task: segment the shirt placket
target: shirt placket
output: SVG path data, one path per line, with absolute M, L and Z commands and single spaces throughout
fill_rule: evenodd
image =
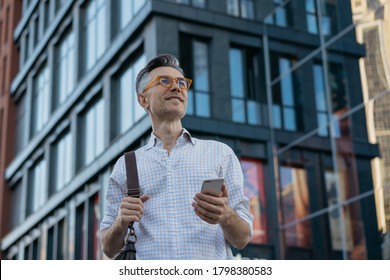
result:
M 175 162 L 175 150 L 177 146 L 174 146 L 171 150 L 169 156 L 166 150 L 165 150 L 167 158 L 167 165 L 166 170 L 167 174 L 167 190 L 169 194 L 168 205 L 169 203 L 169 211 L 170 215 L 169 220 L 170 238 L 172 246 L 172 250 L 174 255 L 177 259 L 181 259 L 181 255 L 179 243 L 180 237 L 180 233 L 178 227 L 176 218 L 178 213 L 177 214 L 177 209 L 176 204 L 178 201 L 175 179 L 175 172 L 174 168 Z

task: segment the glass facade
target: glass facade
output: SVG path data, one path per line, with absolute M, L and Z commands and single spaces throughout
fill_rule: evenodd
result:
M 193 79 L 184 125 L 194 137 L 217 139 L 230 145 L 239 157 L 244 175 L 244 191 L 250 202 L 250 210 L 254 217 L 253 237 L 247 248 L 233 253 L 242 258 L 269 259 L 382 259 L 381 234 L 386 232 L 386 210 L 389 205 L 384 197 L 389 188 L 387 172 L 378 172 L 387 166 L 388 143 L 383 132 L 378 140 L 371 137 L 370 121 L 383 131 L 388 129 L 387 113 L 389 94 L 385 65 L 367 72 L 371 75 L 367 85 L 373 92 L 366 96 L 358 65 L 367 50 L 357 43 L 349 0 L 272 0 L 262 1 L 226 0 L 219 6 L 213 1 L 194 1 L 155 0 L 158 5 L 152 5 L 150 1 L 38 1 L 39 9 L 23 9 L 31 22 L 18 28 L 14 36 L 20 48 L 21 70 L 12 85 L 16 108 L 15 128 L 17 135 L 15 160 L 8 166 L 5 175 L 12 189 L 12 229 L 2 242 L 2 249 L 9 259 L 104 259 L 100 246 L 99 222 L 103 214 L 103 207 L 110 173 L 116 160 L 126 151 L 135 149 L 147 143 L 151 128 L 146 112 L 138 105 L 134 87 L 136 75 L 149 59 L 160 53 L 172 53 L 180 58 L 186 77 Z M 46 32 L 35 33 L 37 19 L 42 21 L 45 6 L 50 12 Z M 379 41 L 377 31 L 366 29 L 361 34 L 364 38 Z M 367 57 L 371 64 L 380 65 L 375 54 Z M 20 222 L 29 219 L 30 229 L 20 228 Z M 210 13 L 218 15 L 211 22 Z M 175 12 L 175 21 L 168 18 Z M 377 109 L 373 115 L 371 108 L 375 105 Z M 379 164 L 381 154 L 385 160 Z M 377 76 L 382 83 L 374 82 Z

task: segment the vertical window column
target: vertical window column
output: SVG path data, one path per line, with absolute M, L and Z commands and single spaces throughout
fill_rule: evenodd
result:
M 70 32 L 61 42 L 56 51 L 56 63 L 55 71 L 56 81 L 55 86 L 56 95 L 55 105 L 56 107 L 62 103 L 72 94 L 75 84 L 75 72 L 76 68 L 75 59 L 75 46 L 74 33 Z
M 50 106 L 49 107 L 50 91 L 50 87 L 49 70 L 47 66 L 44 66 L 39 72 L 34 79 L 33 86 L 33 91 L 32 122 L 32 135 L 33 135 L 40 131 L 47 122 L 49 118 Z
M 107 31 L 106 27 L 107 23 L 107 19 L 106 15 L 107 9 L 107 5 L 106 0 L 91 0 L 85 10 L 86 15 L 85 22 L 83 28 L 85 40 L 84 43 L 84 47 L 86 70 L 90 70 L 104 53 L 106 49 L 107 45 Z
M 105 137 L 104 136 L 105 129 L 104 122 L 105 113 L 104 112 L 104 101 L 105 100 L 101 99 L 91 107 L 85 114 L 82 118 L 84 130 L 82 142 L 83 144 L 81 150 L 83 154 L 83 165 L 87 165 L 92 162 L 95 158 L 103 152 L 105 146 L 104 141 Z
M 231 48 L 229 54 L 230 76 L 230 80 L 232 104 L 232 121 L 240 123 L 246 123 L 254 125 L 258 125 L 261 124 L 261 113 L 260 104 L 258 98 L 260 89 L 259 84 L 260 82 L 258 56 L 256 50 L 243 49 L 235 48 Z
M 273 73 L 274 79 L 280 79 L 280 81 L 275 84 L 272 89 L 273 93 L 273 102 L 272 109 L 275 129 L 276 128 L 284 129 L 290 131 L 295 131 L 298 129 L 297 122 L 297 114 L 295 106 L 295 99 L 297 94 L 294 90 L 293 75 L 290 71 L 292 63 L 290 59 L 283 57 L 278 57 L 277 60 L 278 69 L 274 69 Z
M 27 198 L 26 196 L 27 204 L 26 215 L 28 216 L 32 214 L 39 209 L 43 205 L 46 200 L 46 173 L 47 175 L 46 168 L 46 159 L 41 159 L 30 169 L 29 174 L 29 183 L 27 187 Z

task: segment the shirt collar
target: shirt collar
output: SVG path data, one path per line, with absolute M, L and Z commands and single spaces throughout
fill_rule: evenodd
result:
M 184 128 L 182 133 L 177 140 L 177 143 L 184 142 L 189 142 L 195 145 L 195 142 L 190 133 Z M 157 136 L 152 132 L 151 131 L 151 136 L 147 145 L 146 144 L 146 149 L 148 150 L 154 147 L 159 142 L 161 142 Z

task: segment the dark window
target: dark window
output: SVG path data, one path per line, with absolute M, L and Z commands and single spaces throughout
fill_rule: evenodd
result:
M 210 109 L 210 95 L 209 64 L 209 47 L 206 41 L 182 35 L 181 40 L 181 59 L 185 74 L 194 81 L 188 93 L 187 115 L 193 115 L 201 117 L 210 117 L 211 114 Z
M 298 110 L 301 101 L 299 91 L 297 87 L 297 78 L 295 72 L 291 72 L 291 66 L 295 63 L 295 59 L 285 56 L 273 53 L 271 57 L 272 91 L 272 96 L 273 100 L 272 109 L 274 127 L 290 131 L 296 131 L 301 129 L 301 125 L 300 110 Z
M 226 5 L 227 3 L 227 13 L 230 15 L 247 19 L 253 19 L 255 18 L 254 13 L 254 1 L 252 0 L 227 0 Z
M 292 26 L 292 16 L 291 1 L 277 0 L 273 0 L 274 5 L 273 9 L 265 19 L 265 23 L 282 27 Z
M 261 74 L 260 61 L 259 50 L 246 48 L 231 48 L 229 54 L 230 76 L 230 81 L 232 104 L 232 119 L 234 122 L 245 123 L 256 125 L 262 124 L 263 122 L 260 100 L 260 94 L 263 88 L 264 83 L 262 82 L 263 78 Z

